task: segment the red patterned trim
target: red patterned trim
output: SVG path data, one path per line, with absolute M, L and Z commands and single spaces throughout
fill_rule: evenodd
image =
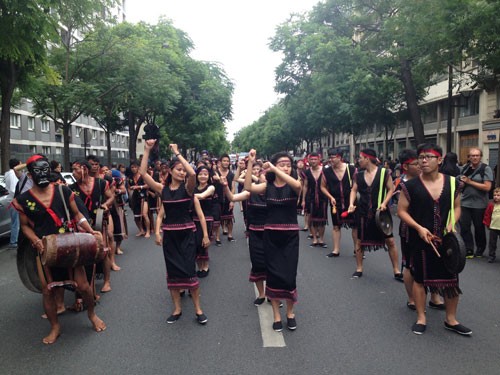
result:
M 300 230 L 300 226 L 299 228 L 298 224 L 265 224 L 264 229 L 267 230 L 276 230 L 280 231 L 293 230 Z
M 280 289 L 273 289 L 267 286 L 266 287 L 265 294 L 269 299 L 274 300 L 278 299 L 279 300 L 288 300 L 294 303 L 294 304 L 297 303 L 297 290 L 295 289 L 291 291 Z
M 191 229 L 196 230 L 196 227 L 193 221 L 189 223 L 175 224 L 164 224 L 162 227 L 163 230 L 182 230 Z
M 167 200 L 163 200 L 161 201 L 165 203 L 174 202 L 182 202 L 191 201 L 191 198 L 186 198 L 182 199 L 177 199 Z
M 252 282 L 265 281 L 267 277 L 267 274 L 265 273 L 250 273 L 249 277 L 249 281 Z
M 169 279 L 167 274 L 167 285 L 168 289 L 195 289 L 199 288 L 199 281 L 197 277 L 195 277 L 184 279 Z
M 258 225 L 250 224 L 249 226 L 249 230 L 256 231 L 263 231 L 265 230 L 265 226 L 263 225 Z

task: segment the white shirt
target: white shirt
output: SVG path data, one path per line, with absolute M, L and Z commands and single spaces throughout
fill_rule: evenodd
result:
M 14 196 L 15 190 L 18 180 L 14 170 L 12 169 L 11 169 L 5 173 L 5 181 L 6 187 L 9 193 L 9 195 L 12 199 Z

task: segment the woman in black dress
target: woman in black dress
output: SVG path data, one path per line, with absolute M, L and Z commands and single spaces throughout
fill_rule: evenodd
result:
M 265 292 L 264 285 L 267 275 L 267 271 L 265 261 L 265 252 L 264 231 L 267 212 L 265 194 L 251 193 L 245 190 L 237 194 L 232 193 L 226 181 L 224 179 L 224 192 L 230 201 L 235 202 L 247 202 L 247 211 L 246 220 L 250 258 L 252 267 L 250 272 L 249 281 L 254 283 L 258 291 L 259 295 L 254 301 L 254 306 L 260 306 L 265 300 Z M 254 183 L 266 182 L 261 173 L 262 165 L 257 162 L 253 167 L 251 172 Z
M 301 182 L 291 176 L 293 159 L 286 153 L 278 153 L 271 158 L 271 162 L 266 162 L 263 166 L 266 171 L 266 182 L 258 184 L 252 183 L 252 174 L 246 174 L 244 188 L 251 193 L 265 194 L 267 213 L 264 226 L 265 259 L 267 272 L 266 287 L 266 296 L 271 300 L 274 317 L 273 330 L 280 332 L 283 328 L 279 306 L 281 299 L 287 300 L 287 328 L 294 331 L 296 327 L 295 315 L 293 308 L 297 301 L 296 278 L 298 261 L 299 241 L 296 205 L 301 188 Z M 255 161 L 256 151 L 252 149 L 248 156 L 248 169 L 252 169 Z
M 211 180 L 210 171 L 206 166 L 200 165 L 197 169 L 196 174 L 197 186 L 195 187 L 194 194 L 198 199 L 205 218 L 208 233 L 210 238 L 213 221 L 213 197 L 215 190 Z M 196 261 L 198 268 L 197 275 L 202 278 L 208 276 L 209 270 L 209 261 L 208 246 L 203 246 L 203 233 L 200 219 L 195 210 L 193 213 L 193 219 L 196 225 L 196 244 L 197 246 Z
M 193 206 L 193 193 L 196 181 L 194 170 L 179 152 L 176 144 L 171 144 L 170 149 L 176 158 L 171 163 L 171 172 L 167 179 L 165 186 L 159 182 L 155 181 L 147 172 L 147 165 L 150 151 L 156 143 L 155 139 L 146 140 L 144 153 L 140 168 L 140 173 L 145 182 L 152 190 L 161 195 L 164 216 L 163 225 L 163 250 L 167 273 L 167 286 L 170 291 L 174 306 L 174 310 L 166 323 L 174 323 L 182 316 L 181 297 L 180 292 L 185 289 L 190 290 L 195 310 L 197 322 L 204 325 L 208 320 L 201 308 L 200 301 L 199 283 L 196 273 L 195 259 L 196 255 L 196 238 L 195 234 L 196 228 L 191 216 L 191 210 Z M 203 244 L 207 247 L 209 242 L 205 219 L 199 204 L 195 204 L 203 232 Z

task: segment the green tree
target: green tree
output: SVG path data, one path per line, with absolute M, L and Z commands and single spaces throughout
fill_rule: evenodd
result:
M 23 2 L 12 0 L 2 0 L 0 4 L 0 91 L 1 103 L 0 136 L 1 170 L 4 172 L 8 170 L 8 161 L 10 157 L 10 116 L 13 96 L 17 87 L 22 87 L 28 82 L 31 75 L 46 69 L 46 43 L 54 38 L 54 21 L 48 10 L 55 2 L 50 0 L 42 0 Z
M 104 50 L 94 51 L 94 54 L 81 56 L 77 53 L 84 48 L 93 34 L 93 30 L 101 23 L 113 21 L 109 18 L 103 18 L 110 13 L 106 10 L 115 4 L 113 0 L 66 0 L 55 3 L 51 10 L 60 38 L 50 49 L 49 58 L 50 67 L 56 72 L 56 76 L 40 76 L 26 94 L 33 100 L 35 111 L 39 114 L 52 119 L 58 128 L 63 129 L 63 164 L 68 170 L 70 159 L 70 137 L 71 125 L 75 121 L 93 105 L 93 99 L 98 93 L 92 84 L 81 79 L 80 75 L 90 61 L 101 58 L 108 51 Z M 98 13 L 102 17 L 95 17 Z

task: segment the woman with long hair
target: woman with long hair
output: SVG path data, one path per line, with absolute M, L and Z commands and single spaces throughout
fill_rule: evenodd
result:
M 296 322 L 293 308 L 297 300 L 296 279 L 299 249 L 299 226 L 297 220 L 296 204 L 301 188 L 301 182 L 291 176 L 293 160 L 288 153 L 283 152 L 273 155 L 270 162 L 264 163 L 263 167 L 267 170 L 265 182 L 257 184 L 252 183 L 252 173 L 246 173 L 244 186 L 247 191 L 258 194 L 265 194 L 267 212 L 264 226 L 265 262 L 267 271 L 266 284 L 266 295 L 271 301 L 274 317 L 273 330 L 280 332 L 283 328 L 279 306 L 281 299 L 286 300 L 287 307 L 286 312 L 288 329 L 296 330 Z M 257 152 L 253 148 L 248 154 L 248 169 L 253 169 Z
M 267 215 L 267 210 L 265 198 L 265 194 L 250 193 L 249 191 L 245 190 L 237 194 L 233 194 L 228 186 L 227 181 L 223 180 L 225 195 L 233 202 L 247 202 L 247 212 L 246 221 L 248 232 L 248 241 L 250 257 L 252 267 L 250 272 L 249 281 L 255 283 L 259 295 L 254 301 L 254 306 L 260 306 L 265 300 L 265 293 L 264 284 L 267 273 L 265 261 L 265 249 L 264 234 L 265 222 Z M 251 172 L 254 183 L 260 183 L 265 182 L 265 177 L 261 174 L 262 168 L 262 164 L 257 162 L 253 166 Z
M 196 227 L 190 212 L 193 206 L 193 196 L 196 180 L 194 169 L 179 152 L 177 144 L 170 144 L 170 148 L 175 157 L 170 166 L 171 171 L 164 185 L 154 180 L 147 172 L 147 164 L 151 149 L 155 146 L 156 139 L 145 140 L 145 150 L 139 171 L 146 184 L 154 191 L 161 195 L 163 211 L 163 225 L 163 250 L 167 273 L 167 286 L 170 291 L 174 306 L 173 313 L 167 318 L 167 323 L 174 323 L 182 316 L 181 297 L 181 291 L 185 289 L 190 290 L 195 310 L 196 319 L 199 324 L 205 324 L 208 320 L 201 308 L 200 301 L 199 281 L 196 272 L 195 260 L 196 256 Z M 199 204 L 194 204 L 203 232 L 203 245 L 208 248 L 209 240 L 204 216 Z M 160 236 L 156 231 L 157 243 Z
M 196 172 L 196 178 L 197 184 L 194 191 L 194 195 L 198 199 L 205 218 L 207 228 L 207 232 L 210 236 L 212 228 L 213 218 L 212 214 L 213 210 L 213 196 L 216 188 L 213 186 L 210 174 L 210 170 L 204 165 L 199 165 Z M 193 212 L 193 217 L 196 227 L 196 261 L 198 268 L 197 275 L 202 278 L 208 276 L 209 270 L 209 257 L 208 250 L 209 246 L 204 246 L 202 241 L 203 233 L 200 220 L 196 212 Z

